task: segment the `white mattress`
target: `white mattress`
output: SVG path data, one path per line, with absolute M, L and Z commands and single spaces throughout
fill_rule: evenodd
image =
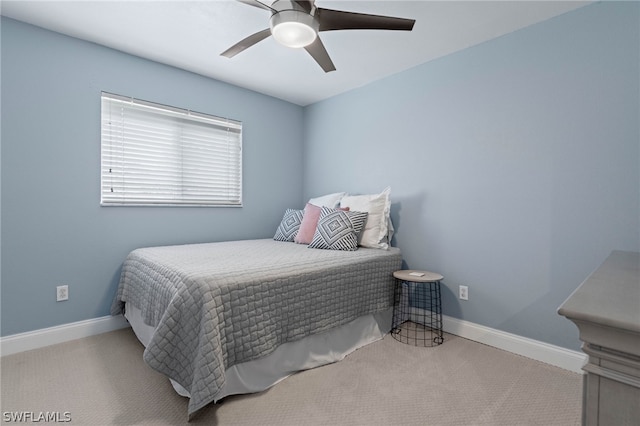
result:
M 229 395 L 252 393 L 263 391 L 296 372 L 339 361 L 357 349 L 380 339 L 391 329 L 392 309 L 380 313 L 362 316 L 343 326 L 316 335 L 312 335 L 296 341 L 283 344 L 268 356 L 255 360 L 235 365 L 226 370 L 226 383 L 215 402 Z M 140 342 L 146 347 L 155 329 L 143 322 L 140 309 L 127 303 L 125 315 Z M 189 392 L 171 379 L 172 385 L 178 394 L 189 398 Z

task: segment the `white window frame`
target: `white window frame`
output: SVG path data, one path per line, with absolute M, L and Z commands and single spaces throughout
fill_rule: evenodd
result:
M 101 206 L 183 206 L 242 207 L 242 122 L 114 94 L 101 92 Z

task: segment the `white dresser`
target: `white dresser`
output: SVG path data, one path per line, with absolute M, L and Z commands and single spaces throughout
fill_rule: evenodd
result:
M 583 368 L 586 372 L 584 392 L 583 424 L 607 426 L 640 425 L 640 252 L 614 251 L 595 272 L 590 275 L 559 308 L 558 313 L 566 317 L 577 325 L 582 343 L 582 349 L 588 356 L 588 362 Z

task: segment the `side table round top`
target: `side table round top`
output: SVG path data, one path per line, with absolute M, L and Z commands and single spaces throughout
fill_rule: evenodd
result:
M 405 281 L 416 282 L 433 282 L 440 281 L 444 278 L 440 274 L 428 271 L 418 270 L 398 270 L 393 273 L 393 276 L 398 279 Z

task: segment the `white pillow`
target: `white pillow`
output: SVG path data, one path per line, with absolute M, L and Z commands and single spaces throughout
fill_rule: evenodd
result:
M 334 193 L 325 195 L 320 197 L 312 198 L 307 203 L 322 207 L 336 208 L 339 206 L 341 199 L 347 194 L 344 192 Z
M 351 196 L 344 196 L 340 202 L 340 207 L 349 207 L 350 211 L 360 211 L 369 213 L 365 228 L 361 235 L 359 243 L 362 247 L 388 249 L 390 240 L 389 235 L 390 211 L 390 187 L 388 187 L 379 194 Z

